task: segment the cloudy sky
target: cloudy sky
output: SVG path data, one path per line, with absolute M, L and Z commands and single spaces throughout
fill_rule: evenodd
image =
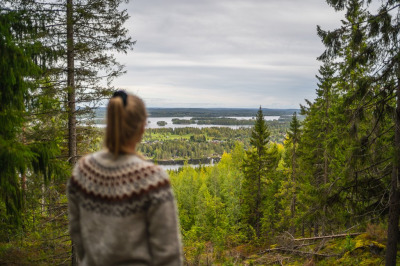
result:
M 316 86 L 316 75 L 320 63 L 315 59 L 323 52 L 324 48 L 316 33 L 316 26 L 320 25 L 324 29 L 333 29 L 339 26 L 343 14 L 337 13 L 322 0 L 161 0 L 131 0 L 127 7 L 131 17 L 127 25 L 133 39 L 138 41 L 133 50 L 126 55 L 118 56 L 118 60 L 126 65 L 127 74 L 116 80 L 115 85 L 135 93 L 144 98 L 148 107 L 245 107 L 256 108 L 261 105 L 266 108 L 298 108 L 300 103 L 304 103 L 304 99 L 314 99 Z

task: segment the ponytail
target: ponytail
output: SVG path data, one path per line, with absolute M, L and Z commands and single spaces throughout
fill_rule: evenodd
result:
M 134 141 L 140 141 L 141 134 L 143 133 L 143 128 L 146 122 L 147 114 L 144 103 L 140 98 L 134 95 L 127 94 L 123 91 L 117 91 L 110 100 L 107 109 L 107 121 L 105 145 L 111 153 L 113 153 L 116 158 L 120 154 L 125 153 L 128 145 Z
M 116 157 L 121 151 L 121 147 L 125 144 L 120 142 L 123 141 L 122 132 L 123 134 L 123 123 L 125 120 L 125 113 L 123 101 L 122 97 L 114 97 L 110 99 L 108 106 L 107 113 L 106 141 L 106 146 L 112 154 L 113 153 Z

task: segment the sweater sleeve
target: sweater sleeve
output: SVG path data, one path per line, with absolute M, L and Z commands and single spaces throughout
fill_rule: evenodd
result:
M 71 180 L 68 181 L 67 188 L 68 208 L 69 230 L 72 243 L 78 256 L 77 256 L 79 261 L 82 261 L 84 255 L 84 251 L 81 236 L 80 221 L 80 217 L 78 201 L 78 197 L 76 191 L 71 183 Z
M 182 248 L 179 229 L 177 214 L 176 204 L 174 199 L 150 207 L 147 213 L 147 217 L 149 238 L 149 243 L 150 251 L 153 261 L 153 265 L 174 266 L 183 265 L 182 258 Z

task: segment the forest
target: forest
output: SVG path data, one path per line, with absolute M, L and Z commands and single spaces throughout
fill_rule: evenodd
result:
M 194 128 L 189 126 L 184 128 L 167 128 L 147 129 L 142 142 L 137 149 L 148 158 L 158 161 L 162 160 L 181 159 L 179 160 L 192 159 L 197 159 L 211 157 L 221 157 L 224 152 L 230 152 L 235 146 L 236 142 L 242 143 L 245 149 L 250 147 L 249 137 L 251 132 L 251 128 L 243 128 L 233 129 L 226 127 Z M 278 123 L 275 121 L 267 121 L 271 133 L 270 140 L 274 142 L 282 144 L 286 135 L 286 131 L 289 127 L 289 122 Z
M 377 12 L 369 8 L 372 1 L 350 0 L 326 0 L 332 8 L 344 14 L 339 28 L 328 31 L 317 26 L 317 33 L 326 49 L 319 57 L 320 67 L 316 77 L 318 83 L 314 99 L 301 106 L 301 113 L 290 116 L 285 126 L 276 126 L 264 120 L 264 109 L 254 109 L 255 124 L 250 128 L 235 129 L 223 128 L 185 128 L 148 130 L 139 150 L 150 159 L 202 157 L 216 154 L 222 158 L 215 166 L 193 168 L 188 166 L 169 173 L 178 208 L 186 265 L 333 265 L 395 265 L 399 263 L 400 169 L 400 23 L 399 19 L 400 1 L 395 0 L 380 2 Z M 94 126 L 95 111 L 115 90 L 111 82 L 125 72 L 113 54 L 130 52 L 135 43 L 123 25 L 129 18 L 127 11 L 119 8 L 120 0 L 39 1 L 0 0 L 0 265 L 77 265 L 68 232 L 66 183 L 77 160 L 84 155 L 102 148 L 103 132 Z M 201 117 L 209 116 L 201 109 Z M 306 117 L 301 122 L 298 115 Z

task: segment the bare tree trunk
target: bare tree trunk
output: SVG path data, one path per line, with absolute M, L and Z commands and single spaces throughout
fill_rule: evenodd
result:
M 321 225 L 321 234 L 324 235 L 325 235 L 326 231 L 326 227 L 327 213 L 327 209 L 326 204 L 324 204 L 323 209 L 323 215 Z
M 325 140 L 324 149 L 324 169 L 323 182 L 325 187 L 329 180 L 328 181 L 329 173 L 329 167 L 328 148 L 326 144 L 326 139 Z M 326 93 L 325 91 L 326 96 L 325 117 L 326 121 L 325 130 L 325 139 L 326 137 L 327 139 L 329 132 L 329 113 L 328 113 L 330 106 L 329 89 L 327 89 Z M 321 232 L 324 236 L 326 229 L 327 211 L 326 200 L 325 200 L 324 199 L 323 206 L 323 213 L 321 221 Z M 324 198 L 326 199 L 327 196 L 327 192 L 324 193 Z
M 317 219 L 314 223 L 314 236 L 319 236 L 319 223 Z
M 75 110 L 76 108 L 75 103 L 76 97 L 75 93 L 74 70 L 74 39 L 73 16 L 73 0 L 67 0 L 67 80 L 68 102 L 68 140 L 69 160 L 71 165 L 74 165 L 76 161 L 76 115 Z
M 292 180 L 293 188 L 291 204 L 291 226 L 290 231 L 293 236 L 295 235 L 296 229 L 294 222 L 295 215 L 296 209 L 296 171 L 296 144 L 297 144 L 295 140 L 293 143 L 292 166 Z
M 261 205 L 261 175 L 260 177 L 261 166 L 259 166 L 258 181 L 258 187 L 256 203 L 256 234 L 257 238 L 260 238 L 261 234 L 260 226 L 261 220 L 261 209 L 260 211 Z
M 43 182 L 41 185 L 41 193 L 42 191 L 41 196 L 41 214 L 44 215 L 45 209 L 45 194 L 46 190 L 45 189 L 45 185 Z
M 26 172 L 24 171 L 21 176 L 21 185 L 23 201 L 23 206 L 24 206 L 23 210 L 25 213 L 26 196 L 27 187 L 26 182 Z M 22 138 L 22 142 L 25 146 L 26 145 L 25 130 L 25 126 L 23 126 L 22 131 L 23 131 Z
M 391 187 L 389 206 L 388 236 L 386 252 L 386 266 L 396 265 L 397 247 L 398 240 L 399 236 L 399 230 L 400 198 L 399 188 L 400 184 L 399 182 L 400 154 L 400 76 L 398 80 L 396 95 L 397 94 L 395 118 L 395 138 L 394 142 L 395 152 L 392 172 Z
M 74 166 L 76 162 L 76 158 L 77 153 L 76 146 L 76 129 L 75 96 L 74 67 L 74 35 L 73 8 L 73 0 L 67 0 L 67 80 L 68 102 L 68 151 L 69 161 L 72 166 Z M 77 263 L 76 252 L 74 248 L 74 244 L 72 242 L 71 249 L 72 256 L 71 261 L 71 265 L 75 266 Z

